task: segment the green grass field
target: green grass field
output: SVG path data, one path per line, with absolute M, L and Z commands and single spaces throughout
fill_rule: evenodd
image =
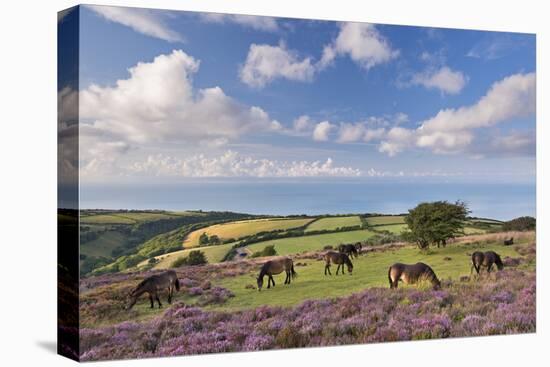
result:
M 116 231 L 107 231 L 99 235 L 97 239 L 81 244 L 80 249 L 81 253 L 87 256 L 106 257 L 111 257 L 111 251 L 120 246 L 126 242 L 126 235 L 120 232 Z
M 367 223 L 372 226 L 382 225 L 395 224 L 400 224 L 404 223 L 404 216 L 378 216 L 374 217 L 368 217 L 367 219 Z
M 322 218 L 313 222 L 307 226 L 306 231 L 307 232 L 319 230 L 334 230 L 338 228 L 344 227 L 348 227 L 361 225 L 361 219 L 357 216 L 349 216 L 347 217 L 334 217 Z
M 238 221 L 227 223 L 214 225 L 194 231 L 187 236 L 183 243 L 184 248 L 191 248 L 199 245 L 199 238 L 202 233 L 206 233 L 210 236 L 215 234 L 223 240 L 225 239 L 236 238 L 252 235 L 263 231 L 284 230 L 303 226 L 313 220 L 313 218 L 285 219 L 280 218 L 272 218 L 268 219 L 263 219 L 242 221 Z
M 194 250 L 198 250 L 203 251 L 209 263 L 219 263 L 232 246 L 234 244 L 225 244 L 223 245 L 202 247 L 198 248 L 187 249 L 170 253 L 154 257 L 160 261 L 154 267 L 154 269 L 163 269 L 170 268 L 172 263 L 179 258 L 188 256 L 189 252 Z M 146 264 L 148 260 L 139 264 L 138 266 L 142 266 Z
M 142 222 L 154 221 L 188 215 L 188 212 L 116 212 L 106 212 L 108 213 L 94 214 L 85 214 L 81 215 L 80 220 L 81 224 L 134 224 Z
M 470 254 L 474 251 L 480 249 L 484 251 L 491 250 L 497 251 L 503 258 L 507 256 L 518 257 L 515 246 L 505 247 L 498 242 L 493 242 L 488 244 L 458 244 L 439 249 L 431 249 L 428 253 L 424 253 L 412 246 L 391 251 L 368 253 L 353 261 L 354 266 L 353 275 L 335 275 L 336 266 L 332 266 L 332 276 L 324 276 L 324 262 L 316 260 L 297 260 L 296 262 L 305 262 L 307 266 L 294 267 L 298 276 L 291 285 L 283 285 L 285 274 L 275 276 L 276 287 L 269 290 L 265 289 L 260 292 L 256 290 L 245 289 L 245 285 L 250 284 L 256 285 L 255 278 L 258 274 L 252 273 L 232 278 L 223 279 L 218 284 L 231 290 L 236 295 L 227 302 L 217 308 L 225 310 L 251 308 L 263 305 L 270 305 L 289 306 L 310 299 L 317 299 L 344 296 L 371 287 L 388 287 L 387 273 L 389 266 L 396 262 L 411 263 L 424 262 L 432 267 L 440 279 L 452 279 L 457 280 L 461 275 L 470 275 Z M 528 243 L 524 238 L 522 244 Z
M 408 226 L 405 224 L 391 224 L 389 225 L 385 225 L 377 226 L 373 228 L 377 231 L 388 231 L 394 234 L 399 234 L 404 231 L 408 229 Z
M 266 241 L 250 245 L 248 249 L 253 252 L 262 250 L 265 246 L 274 245 L 276 250 L 279 255 L 287 255 L 300 253 L 304 252 L 321 250 L 326 245 L 336 246 L 342 243 L 351 243 L 366 240 L 374 235 L 373 231 L 365 230 L 359 230 L 355 231 L 343 232 L 315 235 L 292 238 L 286 238 Z

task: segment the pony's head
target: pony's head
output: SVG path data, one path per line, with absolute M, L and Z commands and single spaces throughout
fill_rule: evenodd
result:
M 347 268 L 349 275 L 352 275 L 353 270 L 353 266 L 352 262 L 348 258 L 346 262 Z
M 263 277 L 257 277 L 257 283 L 258 291 L 262 291 L 261 290 L 263 286 Z
M 125 304 L 123 308 L 125 310 L 129 310 L 134 306 L 137 301 L 137 297 L 138 298 L 135 293 L 135 289 L 134 291 L 130 292 L 126 298 Z
M 499 255 L 497 254 L 495 259 L 495 263 L 497 267 L 498 270 L 502 270 L 504 267 L 504 265 Z
M 434 277 L 433 281 L 432 279 L 432 285 L 434 290 L 437 290 L 441 289 L 441 283 L 437 277 Z

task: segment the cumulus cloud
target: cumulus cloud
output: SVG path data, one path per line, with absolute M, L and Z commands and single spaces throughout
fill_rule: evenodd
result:
M 217 157 L 208 157 L 203 154 L 182 158 L 173 157 L 161 154 L 150 155 L 145 160 L 134 162 L 122 169 L 128 175 L 163 176 L 190 177 L 317 177 L 330 176 L 353 177 L 362 175 L 359 169 L 335 165 L 332 159 L 328 158 L 324 161 L 283 161 L 267 159 L 257 159 L 249 156 L 245 156 L 230 150 Z
M 399 125 L 408 121 L 408 115 L 404 113 L 400 112 L 393 115 L 375 116 L 371 116 L 363 121 L 355 122 L 341 122 L 338 127 L 337 136 L 338 134 L 337 142 L 341 143 L 364 142 L 368 142 L 380 139 L 386 135 L 387 128 L 399 126 Z
M 379 150 L 392 156 L 408 148 L 416 147 L 429 149 L 435 153 L 454 153 L 466 151 L 470 148 L 475 139 L 474 130 L 488 128 L 515 118 L 526 117 L 535 114 L 536 88 L 536 78 L 535 73 L 521 73 L 509 76 L 493 84 L 486 94 L 475 104 L 458 108 L 453 108 L 441 110 L 433 117 L 423 121 L 417 129 L 394 128 L 389 131 L 381 142 Z M 501 141 L 500 147 L 507 148 L 518 150 L 516 145 L 512 143 L 514 136 Z M 523 139 L 521 145 L 527 145 Z
M 170 42 L 182 42 L 183 38 L 179 33 L 171 29 L 165 22 L 162 11 L 138 8 L 117 7 L 105 6 L 87 5 L 85 6 L 107 20 L 118 23 L 131 28 L 135 31 L 145 35 L 161 39 Z
M 251 87 L 261 88 L 276 79 L 281 78 L 297 81 L 311 81 L 315 72 L 315 68 L 312 63 L 310 58 L 300 59 L 296 52 L 288 49 L 284 43 L 280 43 L 277 47 L 265 44 L 251 44 L 249 50 L 245 63 L 240 70 L 240 80 Z
M 278 31 L 279 27 L 276 19 L 271 17 L 263 16 L 240 15 L 236 15 L 215 13 L 201 13 L 200 17 L 203 21 L 213 23 L 232 23 L 237 24 L 257 30 L 264 31 L 273 32 Z
M 462 72 L 453 70 L 446 66 L 441 67 L 441 68 L 433 70 L 433 69 L 414 74 L 411 81 L 411 84 L 424 86 L 425 88 L 432 89 L 437 89 L 446 94 L 459 94 L 467 83 L 468 79 Z
M 129 69 L 129 79 L 118 80 L 114 86 L 104 86 L 92 85 L 80 92 L 80 117 L 89 122 L 93 128 L 118 140 L 140 143 L 172 141 L 183 141 L 190 142 L 204 139 L 235 138 L 245 133 L 262 131 L 277 130 L 281 125 L 270 117 L 261 107 L 244 105 L 226 95 L 220 87 L 195 90 L 192 83 L 192 76 L 199 70 L 200 62 L 179 49 L 171 53 L 157 56 L 151 63 L 141 62 Z
M 319 141 L 328 141 L 330 132 L 336 127 L 328 121 L 323 121 L 315 125 L 312 136 L 314 140 Z
M 339 34 L 331 44 L 324 47 L 322 56 L 317 67 L 324 68 L 331 64 L 336 57 L 347 55 L 356 63 L 363 68 L 367 70 L 379 64 L 385 63 L 395 58 L 399 55 L 399 51 L 393 49 L 387 39 L 381 35 L 374 25 L 366 23 L 341 23 Z

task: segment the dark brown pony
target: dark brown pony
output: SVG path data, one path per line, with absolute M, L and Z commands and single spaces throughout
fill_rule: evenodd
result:
M 362 250 L 362 246 L 361 242 L 357 242 L 357 243 L 354 245 L 356 250 L 359 254 Z
M 136 287 L 129 295 L 129 302 L 125 309 L 129 310 L 134 306 L 140 296 L 145 293 L 148 293 L 151 306 L 151 308 L 154 308 L 154 298 L 158 303 L 160 309 L 162 305 L 159 296 L 159 292 L 164 289 L 168 289 L 168 303 L 171 303 L 174 289 L 179 291 L 180 285 L 175 271 L 170 270 L 159 274 L 153 275 L 145 279 L 140 283 Z
M 504 246 L 509 246 L 514 244 L 514 238 L 512 237 L 509 239 L 504 239 Z
M 331 262 L 338 265 L 336 273 L 337 276 L 341 267 L 342 273 L 344 275 L 344 265 L 346 265 L 348 269 L 348 273 L 352 276 L 353 265 L 350 259 L 346 253 L 340 252 L 329 251 L 324 255 L 325 263 L 326 261 L 325 270 L 325 275 L 330 274 L 328 275 L 332 275 L 330 270 Z
M 477 251 L 473 253 L 471 259 L 472 261 L 471 274 L 475 268 L 477 275 L 480 275 L 482 268 L 486 268 L 488 273 L 490 273 L 494 264 L 497 266 L 498 270 L 502 270 L 504 266 L 502 261 L 500 257 L 496 252 L 492 251 L 488 251 L 484 253 Z
M 412 265 L 406 264 L 396 263 L 389 267 L 388 273 L 388 277 L 391 289 L 398 288 L 398 282 L 402 281 L 406 284 L 415 284 L 423 280 L 430 281 L 434 289 L 440 289 L 441 284 L 435 273 L 430 266 L 420 262 Z
M 284 284 L 290 284 L 292 279 L 296 278 L 297 274 L 294 270 L 293 263 L 292 259 L 286 257 L 267 261 L 262 265 L 257 281 L 258 291 L 261 291 L 263 284 L 263 280 L 264 276 L 268 275 L 268 283 L 267 288 L 269 289 L 272 283 L 275 288 L 275 282 L 272 275 L 281 274 L 284 270 L 286 273 L 286 278 Z
M 345 254 L 351 258 L 356 257 L 358 257 L 358 252 L 354 244 L 340 244 L 338 248 L 339 252 Z

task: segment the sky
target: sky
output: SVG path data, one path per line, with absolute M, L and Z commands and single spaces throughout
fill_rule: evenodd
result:
M 80 59 L 79 90 L 60 87 L 60 103 L 79 97 L 80 140 L 80 177 L 87 182 L 153 181 L 203 178 L 294 179 L 303 177 L 325 179 L 444 180 L 450 182 L 535 183 L 535 98 L 536 86 L 535 35 L 525 34 L 354 23 L 95 6 L 80 6 Z

